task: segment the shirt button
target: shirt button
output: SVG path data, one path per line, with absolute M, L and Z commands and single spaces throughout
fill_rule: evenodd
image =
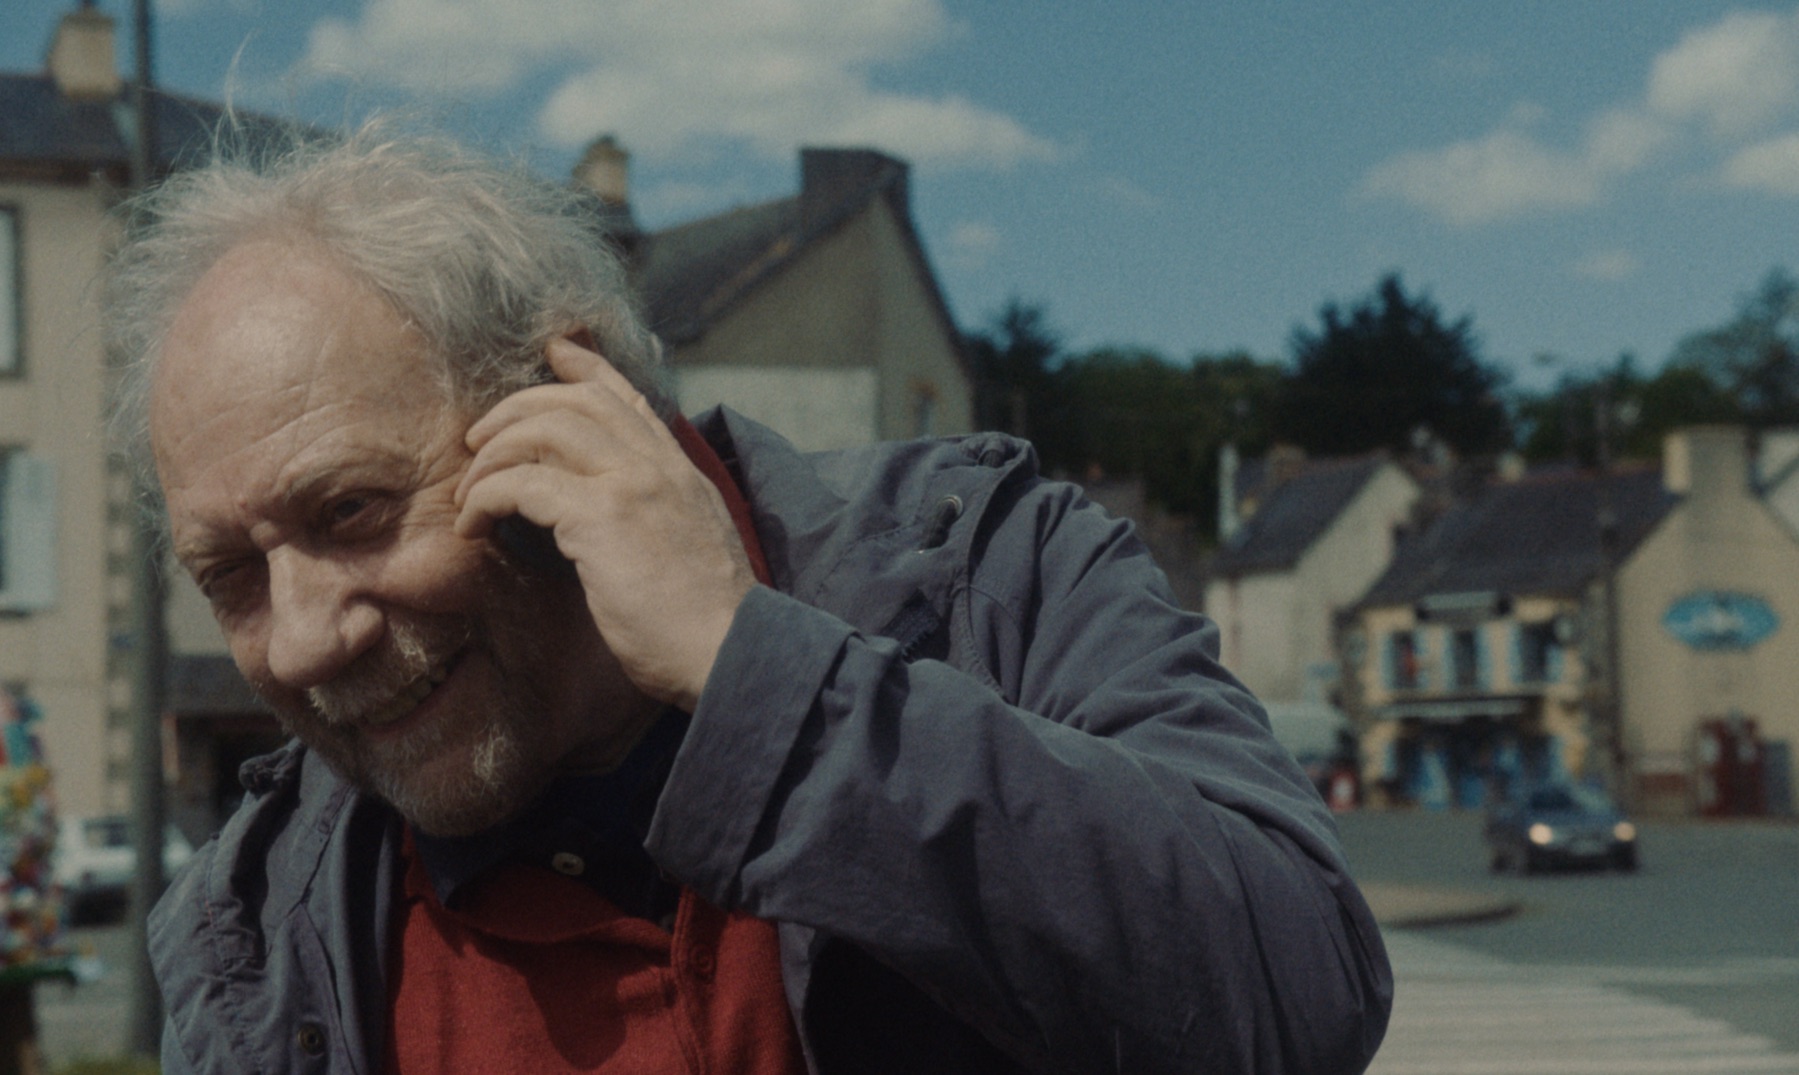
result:
M 551 866 L 557 872 L 566 876 L 575 877 L 581 876 L 585 872 L 586 866 L 585 861 L 578 855 L 568 852 L 555 853 L 551 860 Z
M 691 948 L 687 961 L 690 972 L 700 981 L 711 981 L 716 971 L 716 953 L 710 945 L 696 944 Z

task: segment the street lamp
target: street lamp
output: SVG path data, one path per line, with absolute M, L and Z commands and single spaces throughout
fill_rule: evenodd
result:
M 147 952 L 147 918 L 164 885 L 163 858 L 165 816 L 161 728 L 165 699 L 164 680 L 167 652 L 164 620 L 164 594 L 159 545 L 146 517 L 140 512 L 134 520 L 134 552 L 137 671 L 134 696 L 132 791 L 136 868 L 131 896 L 134 947 L 128 1049 L 145 1056 L 158 1055 L 162 1025 L 160 998 Z M 148 0 L 133 0 L 134 70 L 129 92 L 135 125 L 130 158 L 132 188 L 141 192 L 153 181 L 156 164 L 156 123 L 152 98 L 151 18 Z

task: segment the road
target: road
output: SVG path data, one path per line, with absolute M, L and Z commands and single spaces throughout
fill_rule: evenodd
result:
M 1393 1029 L 1372 1071 L 1379 1075 L 1522 1075 L 1526 1073 L 1799 1072 L 1799 891 L 1799 826 L 1765 823 L 1646 822 L 1641 825 L 1643 866 L 1635 875 L 1595 872 L 1492 876 L 1481 846 L 1477 814 L 1353 814 L 1340 820 L 1353 871 L 1363 880 L 1438 886 L 1488 892 L 1518 901 L 1519 913 L 1497 921 L 1388 932 L 1399 985 Z
M 1363 880 L 1491 892 L 1519 902 L 1520 912 L 1499 921 L 1388 932 L 1399 984 L 1394 1025 L 1372 1075 L 1683 1075 L 1706 1072 L 1799 1072 L 1799 826 L 1761 823 L 1644 822 L 1642 868 L 1635 874 L 1583 873 L 1495 877 L 1487 871 L 1476 814 L 1369 813 L 1339 819 L 1353 871 Z M 53 1065 L 80 1055 L 116 1055 L 123 1047 L 128 1008 L 129 932 L 115 927 L 76 931 L 106 967 L 100 980 L 75 988 L 40 986 L 37 1007 L 43 1047 Z
M 123 925 L 71 929 L 72 944 L 97 976 L 79 985 L 45 984 L 36 987 L 35 1005 L 40 1045 L 52 1070 L 74 1059 L 84 1057 L 107 1058 L 121 1056 L 126 1047 L 130 1016 L 131 930 Z

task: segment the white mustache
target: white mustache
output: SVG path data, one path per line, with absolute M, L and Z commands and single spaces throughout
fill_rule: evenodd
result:
M 367 723 L 379 726 L 395 721 L 415 707 L 447 676 L 452 660 L 468 641 L 470 631 L 466 625 L 434 624 L 400 619 L 389 624 L 387 638 L 331 683 L 307 689 L 307 697 L 315 712 L 330 725 Z

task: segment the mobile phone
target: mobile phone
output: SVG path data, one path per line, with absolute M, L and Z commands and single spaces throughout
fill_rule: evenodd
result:
M 492 538 L 506 556 L 528 573 L 540 575 L 572 575 L 575 571 L 573 563 L 561 554 L 551 530 L 531 522 L 521 515 L 513 515 L 497 520 L 492 531 Z
M 550 530 L 516 514 L 496 521 L 492 534 L 493 540 L 506 555 L 527 572 L 541 575 L 574 574 L 574 564 L 562 555 Z M 557 381 L 554 373 L 546 361 L 535 372 L 532 384 L 548 384 Z

